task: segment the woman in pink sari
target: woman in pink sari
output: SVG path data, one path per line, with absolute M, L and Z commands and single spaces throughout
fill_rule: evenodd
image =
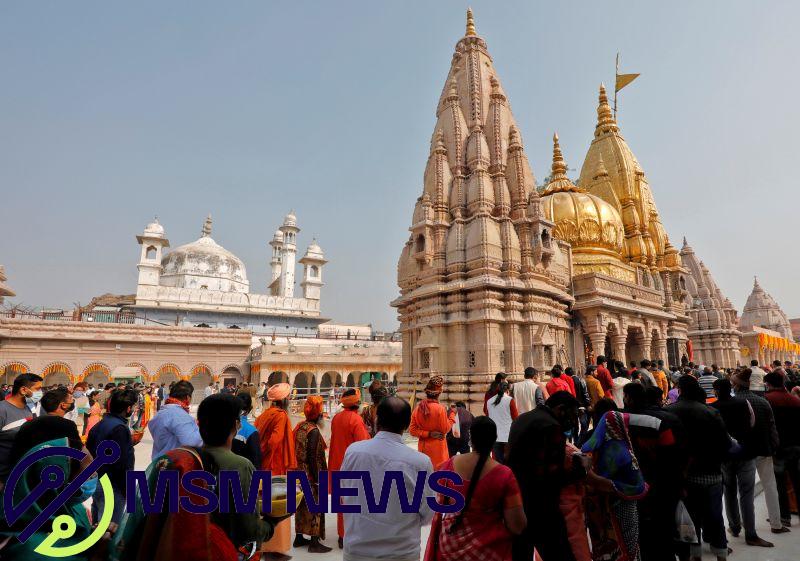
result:
M 435 514 L 424 558 L 424 561 L 510 561 L 512 557 L 512 538 L 523 531 L 527 523 L 517 482 L 511 470 L 490 457 L 493 446 L 497 439 L 497 428 L 494 422 L 486 416 L 475 417 L 470 430 L 473 452 L 457 455 L 438 466 L 439 470 L 454 471 L 462 477 L 463 483 L 457 486 L 448 481 L 446 485 L 460 492 L 465 496 L 465 506 L 458 514 Z

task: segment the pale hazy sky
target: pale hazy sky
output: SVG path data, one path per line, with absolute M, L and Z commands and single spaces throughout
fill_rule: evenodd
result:
M 0 255 L 19 303 L 63 308 L 105 292 L 133 293 L 139 249 L 134 237 L 157 214 L 174 247 L 198 238 L 206 213 L 214 215 L 214 238 L 245 261 L 252 291 L 265 292 L 271 235 L 289 208 L 298 213 L 301 251 L 315 234 L 331 262 L 324 272 L 323 315 L 344 322 L 372 322 L 380 328 L 394 329 L 397 317 L 387 303 L 396 296 L 396 261 L 406 237 L 414 202 L 419 193 L 438 100 L 456 41 L 463 35 L 466 1 L 190 2 L 4 2 L 0 4 L 0 196 L 3 211 Z M 800 198 L 797 171 L 800 119 L 797 25 L 800 2 L 705 1 L 639 2 L 621 1 L 551 2 L 471 0 L 479 34 L 485 38 L 518 123 L 537 179 L 548 175 L 552 132 L 557 129 L 569 167 L 578 171 L 593 133 L 598 83 L 613 81 L 614 54 L 621 51 L 624 71 L 643 73 L 621 96 L 620 128 L 648 176 L 664 224 L 676 247 L 685 235 L 739 310 L 751 290 L 754 273 L 790 316 L 800 316 L 799 267 L 796 251 Z

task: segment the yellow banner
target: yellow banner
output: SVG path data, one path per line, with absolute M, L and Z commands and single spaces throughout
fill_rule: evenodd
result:
M 617 74 L 616 77 L 615 91 L 619 91 L 636 79 L 641 74 L 636 73 L 634 74 Z

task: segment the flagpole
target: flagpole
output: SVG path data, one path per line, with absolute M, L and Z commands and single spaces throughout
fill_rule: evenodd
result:
M 614 119 L 616 122 L 617 116 L 617 86 L 616 88 L 617 81 L 617 77 L 619 74 L 619 52 L 617 52 L 616 57 L 615 73 L 614 92 L 614 102 L 613 109 Z

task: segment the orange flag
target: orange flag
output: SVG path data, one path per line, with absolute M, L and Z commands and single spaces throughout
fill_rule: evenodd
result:
M 615 91 L 618 92 L 637 78 L 641 74 L 637 73 L 632 74 L 617 74 L 616 76 Z

